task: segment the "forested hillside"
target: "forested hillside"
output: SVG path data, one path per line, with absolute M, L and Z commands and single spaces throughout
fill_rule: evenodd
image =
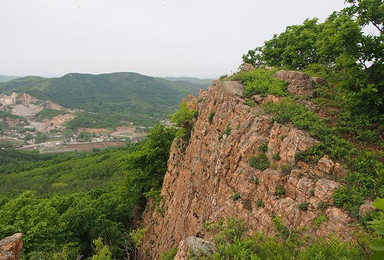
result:
M 165 171 L 170 145 L 174 136 L 174 130 L 157 125 L 152 131 L 147 140 L 137 144 L 96 153 L 83 154 L 79 153 L 40 155 L 35 153 L 19 151 L 0 150 L 1 165 L 0 170 L 0 237 L 5 237 L 21 231 L 24 235 L 23 255 L 29 259 L 74 259 L 81 255 L 84 259 L 94 254 L 92 241 L 100 237 L 109 248 L 114 258 L 120 259 L 134 252 L 135 248 L 129 233 L 132 228 L 132 223 L 135 206 L 142 206 L 146 199 L 151 197 L 159 199 L 159 191 Z
M 0 92 L 9 94 L 13 92 L 23 93 L 24 92 L 38 98 L 51 100 L 58 103 L 63 106 L 68 108 L 84 110 L 87 114 L 81 114 L 71 126 L 82 127 L 110 127 L 105 120 L 106 116 L 111 124 L 117 124 L 120 120 L 131 121 L 141 125 L 151 125 L 159 119 L 164 119 L 169 114 L 174 112 L 181 99 L 189 94 L 197 94 L 199 89 L 207 87 L 209 84 L 205 85 L 206 81 L 202 84 L 198 79 L 186 81 L 181 80 L 175 81 L 170 81 L 165 79 L 146 76 L 135 73 L 122 73 L 103 74 L 97 75 L 72 73 L 59 78 L 55 78 L 51 79 L 38 77 L 29 77 L 21 78 L 0 84 Z M 90 125 L 93 121 L 102 122 L 98 124 Z M 94 115 L 96 112 L 99 116 Z

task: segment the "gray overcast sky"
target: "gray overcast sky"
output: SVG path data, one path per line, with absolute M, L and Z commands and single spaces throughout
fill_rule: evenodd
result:
M 273 34 L 283 32 L 286 26 L 302 23 L 306 18 L 318 17 L 323 21 L 332 11 L 343 9 L 344 0 L 175 0 L 0 0 L 0 75 L 26 75 L 61 76 L 70 72 L 95 73 L 105 73 L 119 71 L 131 71 L 154 76 L 177 76 L 216 77 L 236 71 L 241 61 L 242 54 L 271 38 Z

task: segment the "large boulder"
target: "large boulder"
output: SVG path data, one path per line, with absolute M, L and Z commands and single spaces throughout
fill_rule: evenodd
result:
M 13 235 L 5 238 L 0 241 L 0 259 L 3 260 L 16 260 L 20 259 L 20 253 L 23 245 L 22 238 L 22 233 L 17 233 Z

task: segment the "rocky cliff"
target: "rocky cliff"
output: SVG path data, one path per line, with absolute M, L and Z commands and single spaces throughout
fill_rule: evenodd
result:
M 324 236 L 333 233 L 342 240 L 348 240 L 355 226 L 353 219 L 340 209 L 332 206 L 332 194 L 340 184 L 336 180 L 335 174 L 341 176 L 346 173 L 342 166 L 325 155 L 316 165 L 311 165 L 295 160 L 295 154 L 308 149 L 319 142 L 307 132 L 298 129 L 291 125 L 282 125 L 273 121 L 271 115 L 264 114 L 259 105 L 265 102 L 279 102 L 279 98 L 272 96 L 253 96 L 256 106 L 252 107 L 244 104 L 243 87 L 239 82 L 223 81 L 216 81 L 205 91 L 201 91 L 198 97 L 189 97 L 188 104 L 196 109 L 200 115 L 195 120 L 189 143 L 186 148 L 180 146 L 179 141 L 174 140 L 162 189 L 163 201 L 155 211 L 153 207 L 148 207 L 143 216 L 143 224 L 148 230 L 144 237 L 141 253 L 143 259 L 158 259 L 160 253 L 177 247 L 181 241 L 191 236 L 204 237 L 203 222 L 213 222 L 231 217 L 244 219 L 247 223 L 250 232 L 261 231 L 273 234 L 272 216 L 280 216 L 284 223 L 289 229 L 305 227 L 313 234 Z M 322 81 L 297 72 L 280 72 L 275 76 L 288 82 L 288 90 L 296 95 L 311 94 L 311 80 Z M 266 170 L 258 170 L 250 166 L 250 159 L 263 153 L 259 148 L 265 146 L 266 155 L 271 163 Z M 313 228 L 314 220 L 321 215 L 325 215 L 327 220 L 317 228 Z M 300 209 L 299 205 L 308 205 L 306 210 Z M 327 208 L 320 205 L 331 205 Z
M 21 250 L 23 245 L 22 238 L 22 233 L 17 233 L 13 235 L 5 238 L 0 241 L 0 259 L 3 260 L 18 260 L 20 257 Z

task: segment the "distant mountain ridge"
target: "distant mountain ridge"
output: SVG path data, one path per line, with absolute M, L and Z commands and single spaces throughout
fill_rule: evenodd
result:
M 17 76 L 12 76 L 0 75 L 0 82 L 4 82 L 12 80 L 18 78 Z
M 105 115 L 118 114 L 124 115 L 124 120 L 127 120 L 146 125 L 150 125 L 158 119 L 164 118 L 169 114 L 174 112 L 182 98 L 190 94 L 197 94 L 199 89 L 208 87 L 210 80 L 206 81 L 198 79 L 190 79 L 170 80 L 142 75 L 137 73 L 129 72 L 119 72 L 115 73 L 94 75 L 90 74 L 70 73 L 58 78 L 47 78 L 31 76 L 19 78 L 6 82 L 0 83 L 0 92 L 8 94 L 13 92 L 22 93 L 27 93 L 40 99 L 51 100 L 65 107 L 79 109 L 83 110 L 90 113 L 100 113 Z

